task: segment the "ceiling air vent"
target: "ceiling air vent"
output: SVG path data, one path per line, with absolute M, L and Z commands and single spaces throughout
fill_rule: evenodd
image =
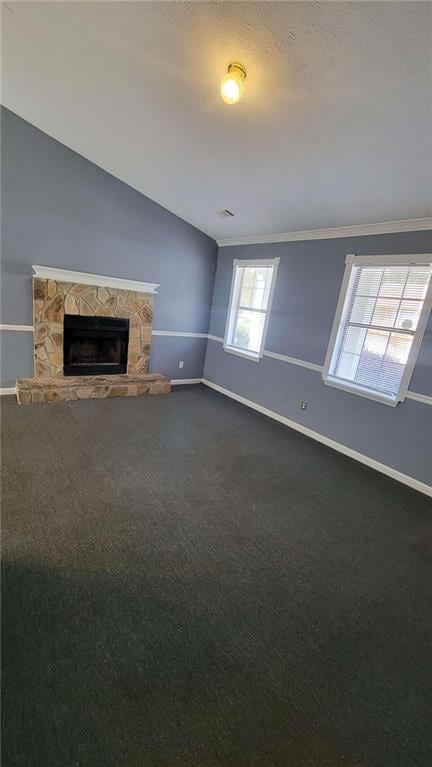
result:
M 227 209 L 225 209 L 217 211 L 217 215 L 221 217 L 233 217 L 234 215 L 231 211 Z

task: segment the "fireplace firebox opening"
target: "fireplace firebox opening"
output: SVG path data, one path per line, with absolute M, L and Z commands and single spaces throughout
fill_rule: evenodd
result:
M 96 316 L 85 316 L 64 314 L 64 376 L 121 374 L 127 372 L 127 364 L 129 333 L 129 319 Z

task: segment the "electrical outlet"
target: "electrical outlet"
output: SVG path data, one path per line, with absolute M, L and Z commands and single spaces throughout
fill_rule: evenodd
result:
M 180 369 L 183 369 L 184 365 L 184 361 L 179 361 L 179 364 L 178 365 Z
M 307 401 L 301 401 L 301 405 L 300 406 L 301 410 L 306 410 L 307 406 Z

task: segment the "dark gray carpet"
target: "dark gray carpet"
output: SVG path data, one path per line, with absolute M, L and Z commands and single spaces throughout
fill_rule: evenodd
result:
M 427 498 L 202 386 L 178 388 L 171 396 L 87 401 L 19 408 L 11 397 L 3 398 L 3 655 L 3 767 L 429 767 L 432 763 L 431 724 L 432 719 L 431 604 L 432 528 L 431 504 Z

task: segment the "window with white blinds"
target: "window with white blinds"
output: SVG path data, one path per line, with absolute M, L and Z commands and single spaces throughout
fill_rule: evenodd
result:
M 389 257 L 348 257 L 346 270 L 334 326 L 324 368 L 324 379 L 326 383 L 393 404 L 404 399 L 431 307 L 431 256 Z
M 233 267 L 233 272 L 224 343 L 224 349 L 256 360 L 261 359 L 263 353 L 279 258 L 260 261 L 244 261 L 234 260 Z

